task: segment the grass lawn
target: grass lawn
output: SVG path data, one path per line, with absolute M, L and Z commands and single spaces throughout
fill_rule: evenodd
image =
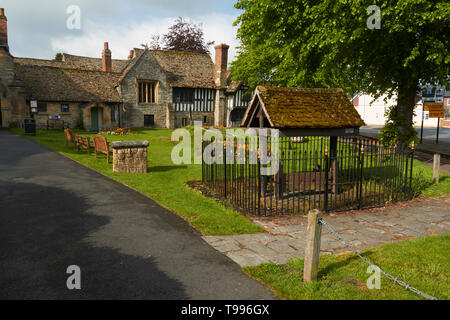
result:
M 123 136 L 106 136 L 108 141 L 123 140 L 148 140 L 150 144 L 149 149 L 149 170 L 148 174 L 112 173 L 112 164 L 106 164 L 105 155 L 100 155 L 97 160 L 93 155 L 89 156 L 85 151 L 78 152 L 74 145 L 66 146 L 63 130 L 38 130 L 36 136 L 31 138 L 82 164 L 131 187 L 149 196 L 163 206 L 175 212 L 184 218 L 205 235 L 220 235 L 241 234 L 261 232 L 261 228 L 254 224 L 247 218 L 232 209 L 204 196 L 188 187 L 186 182 L 201 180 L 201 165 L 174 165 L 171 160 L 171 152 L 176 143 L 171 141 L 171 134 L 174 130 L 162 129 L 136 130 L 131 135 Z M 413 185 L 417 193 L 427 196 L 437 196 L 450 193 L 450 176 L 441 174 L 439 185 L 432 184 L 432 169 L 423 165 L 419 161 L 415 161 Z M 12 129 L 17 134 L 23 135 L 23 129 Z M 79 134 L 92 136 L 92 133 L 78 132 Z
M 317 282 L 303 283 L 303 259 L 292 259 L 285 265 L 270 264 L 268 263 L 253 267 L 245 267 L 244 271 L 253 277 L 262 281 L 272 288 L 282 298 L 295 300 L 304 299 L 355 300 L 359 299 L 370 300 L 379 300 L 383 299 L 396 300 L 425 299 L 412 292 L 403 288 L 381 274 L 381 289 L 368 290 L 366 283 L 371 274 L 366 273 L 368 265 L 351 253 L 338 255 L 321 255 L 319 265 L 319 278 Z M 421 291 L 438 299 L 450 300 L 450 281 L 449 277 L 450 265 L 450 233 L 441 236 L 421 238 L 382 246 L 364 251 L 363 255 L 386 272 L 403 281 Z
M 100 155 L 97 160 L 94 155 L 88 156 L 86 151 L 78 152 L 74 145 L 66 146 L 64 134 L 62 130 L 38 130 L 36 135 L 33 139 L 84 165 L 93 169 L 109 177 L 127 185 L 149 196 L 163 206 L 175 212 L 181 216 L 205 235 L 223 235 L 253 233 L 262 231 L 258 226 L 254 224 L 247 218 L 230 208 L 225 207 L 216 201 L 205 197 L 198 192 L 193 190 L 186 185 L 187 181 L 201 180 L 201 165 L 187 165 L 175 166 L 171 160 L 171 152 L 176 143 L 171 141 L 172 130 L 160 129 L 151 130 L 133 131 L 133 134 L 125 136 L 106 136 L 108 141 L 122 140 L 148 140 L 150 144 L 148 151 L 148 164 L 149 170 L 148 174 L 112 173 L 112 164 L 107 164 L 105 155 Z M 13 129 L 14 133 L 23 135 L 23 130 Z M 84 132 L 83 135 L 93 135 Z

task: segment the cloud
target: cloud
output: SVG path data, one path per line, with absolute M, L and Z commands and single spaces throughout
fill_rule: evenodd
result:
M 226 42 L 232 46 L 230 53 L 234 57 L 234 46 L 238 43 L 235 39 L 236 30 L 232 25 L 238 12 L 233 8 L 234 0 L 129 0 L 125 2 L 116 0 L 56 0 L 2 0 L 0 6 L 5 8 L 8 19 L 9 42 L 12 55 L 41 58 L 53 58 L 56 52 L 63 51 L 74 54 L 93 56 L 100 56 L 104 41 L 109 41 L 115 58 L 126 58 L 130 49 L 150 40 L 151 35 L 155 33 L 164 34 L 177 17 L 190 18 L 196 23 L 203 23 L 206 40 L 211 40 L 217 43 Z M 81 30 L 69 30 L 66 26 L 66 21 L 69 16 L 66 12 L 68 5 L 77 5 L 81 8 L 82 26 Z
M 76 34 L 67 36 L 57 37 L 51 37 L 51 46 L 54 53 L 59 52 L 63 52 L 94 57 L 99 57 L 103 48 L 103 43 L 108 41 L 113 54 L 113 58 L 126 59 L 130 49 L 138 47 L 143 43 L 150 42 L 152 34 L 163 34 L 167 32 L 169 27 L 174 23 L 176 17 L 169 17 L 167 18 L 152 18 L 147 21 L 140 23 L 132 23 L 128 25 L 121 25 L 101 24 L 91 21 L 87 21 L 83 27 L 84 32 L 80 35 Z M 231 15 L 215 13 L 212 13 L 195 19 L 190 19 L 190 21 L 197 24 L 201 24 L 205 34 L 205 41 L 215 41 L 216 44 L 222 43 L 226 43 L 231 46 L 229 54 L 230 61 L 234 58 L 235 52 L 235 47 L 240 43 L 235 39 L 236 33 L 236 28 L 231 25 L 236 17 Z M 210 52 L 215 53 L 211 45 Z

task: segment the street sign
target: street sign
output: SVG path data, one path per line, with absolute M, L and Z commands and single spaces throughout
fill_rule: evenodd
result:
M 426 104 L 424 110 L 430 111 L 429 112 L 429 118 L 443 118 L 444 116 L 444 108 L 443 103 L 428 103 L 430 104 Z

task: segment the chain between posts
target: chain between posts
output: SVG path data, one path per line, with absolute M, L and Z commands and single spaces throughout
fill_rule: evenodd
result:
M 437 300 L 437 298 L 424 293 L 400 280 L 391 275 L 387 273 L 377 266 L 373 264 L 367 259 L 345 242 L 341 236 L 322 218 L 317 221 L 324 226 L 342 243 L 351 251 L 354 253 L 365 262 L 371 266 L 375 267 L 389 279 L 395 282 L 401 286 L 427 299 L 432 300 Z

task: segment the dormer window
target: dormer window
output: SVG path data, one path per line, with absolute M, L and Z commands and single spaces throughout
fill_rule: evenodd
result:
M 155 81 L 143 81 L 139 80 L 138 83 L 138 99 L 139 103 L 144 104 L 153 104 L 157 103 L 157 82 Z

